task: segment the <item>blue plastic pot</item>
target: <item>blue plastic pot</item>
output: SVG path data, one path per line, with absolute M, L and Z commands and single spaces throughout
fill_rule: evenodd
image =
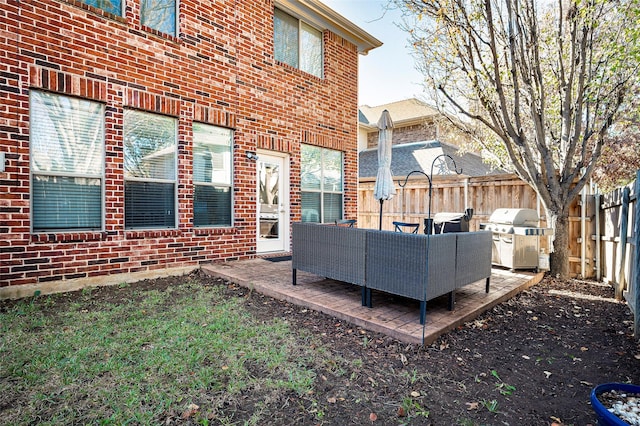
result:
M 630 425 L 617 416 L 609 412 L 607 408 L 599 401 L 598 396 L 603 393 L 614 390 L 619 392 L 628 393 L 635 393 L 640 394 L 640 386 L 630 384 L 618 383 L 608 383 L 599 385 L 592 390 L 590 397 L 591 404 L 598 417 L 598 424 L 601 426 L 628 426 Z

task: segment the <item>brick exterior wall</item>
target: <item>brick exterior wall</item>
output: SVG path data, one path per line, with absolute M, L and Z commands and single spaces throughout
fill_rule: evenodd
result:
M 130 277 L 153 276 L 193 268 L 204 262 L 251 258 L 256 255 L 256 163 L 247 159 L 244 152 L 265 149 L 288 154 L 290 173 L 290 221 L 300 221 L 300 143 L 308 143 L 345 152 L 345 217 L 357 217 L 357 46 L 328 31 L 324 31 L 324 78 L 318 78 L 273 60 L 273 2 L 268 0 L 240 2 L 231 1 L 179 0 L 178 37 L 169 36 L 140 25 L 139 2 L 127 1 L 124 17 L 117 17 L 74 0 L 6 0 L 0 10 L 0 151 L 6 154 L 6 169 L 0 175 L 0 295 L 21 294 L 17 287 L 32 289 L 42 287 L 51 293 L 85 283 L 112 284 Z M 103 232 L 31 234 L 30 214 L 29 89 L 37 89 L 99 101 L 106 105 L 105 228 Z M 178 228 L 167 230 L 124 230 L 123 109 L 130 107 L 178 118 Z M 192 125 L 194 121 L 234 128 L 233 154 L 234 184 L 233 227 L 195 229 L 192 225 Z
M 406 126 L 399 126 L 393 129 L 392 140 L 392 144 L 402 144 L 420 141 L 427 141 L 437 139 L 437 126 L 430 120 L 423 123 Z M 368 148 L 373 148 L 377 147 L 378 141 L 378 131 L 367 134 L 367 142 Z

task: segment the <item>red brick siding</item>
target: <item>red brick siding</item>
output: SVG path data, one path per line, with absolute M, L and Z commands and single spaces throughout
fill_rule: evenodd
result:
M 192 266 L 211 261 L 255 257 L 255 164 L 244 157 L 247 150 L 266 149 L 290 154 L 290 220 L 300 220 L 300 143 L 309 143 L 345 152 L 345 217 L 357 216 L 357 48 L 331 32 L 324 32 L 324 79 L 316 78 L 273 59 L 273 1 L 252 2 L 180 0 L 179 5 L 179 34 L 172 38 L 140 25 L 138 2 L 126 1 L 125 17 L 116 17 L 75 0 L 7 0 L 0 10 L 0 148 L 7 158 L 5 172 L 0 174 L 0 286 L 14 286 Z M 30 234 L 29 127 L 29 89 L 38 89 L 95 100 L 106 104 L 105 232 Z M 124 182 L 122 129 L 124 108 L 137 108 L 178 118 L 178 177 L 179 223 L 176 230 L 138 231 L 124 230 Z M 192 121 L 234 128 L 234 227 L 194 229 L 192 225 Z
M 424 123 L 407 126 L 399 126 L 393 129 L 393 144 L 402 144 L 421 141 L 427 141 L 434 140 L 438 138 L 437 126 L 431 121 L 425 121 Z M 368 148 L 373 148 L 377 147 L 378 139 L 378 132 L 372 132 L 367 135 L 367 144 Z

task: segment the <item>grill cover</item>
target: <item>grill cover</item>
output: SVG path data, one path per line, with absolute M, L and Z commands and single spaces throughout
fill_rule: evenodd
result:
M 460 232 L 469 232 L 469 218 L 463 213 L 454 213 L 442 212 L 436 214 L 433 216 L 434 228 L 434 233 L 439 234 L 439 233 Z
M 500 208 L 495 210 L 489 218 L 489 222 L 493 224 L 501 224 L 515 226 L 536 227 L 538 224 L 539 218 L 536 210 L 521 208 Z

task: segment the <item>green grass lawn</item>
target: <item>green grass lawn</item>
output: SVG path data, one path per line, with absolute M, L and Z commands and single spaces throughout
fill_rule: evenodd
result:
M 233 414 L 247 393 L 259 393 L 262 397 L 249 399 L 253 405 L 243 408 L 253 414 L 245 424 L 262 424 L 269 405 L 289 396 L 310 394 L 316 379 L 312 364 L 317 361 L 318 348 L 308 343 L 311 337 L 292 332 L 284 321 L 276 318 L 262 323 L 246 312 L 242 298 L 223 296 L 223 286 L 203 286 L 185 276 L 184 284 L 160 290 L 135 291 L 135 285 L 123 289 L 124 298 L 95 301 L 89 289 L 71 302 L 63 300 L 61 295 L 41 296 L 21 301 L 0 312 L 0 411 L 2 424 L 158 424 L 172 418 L 202 424 L 237 424 Z

